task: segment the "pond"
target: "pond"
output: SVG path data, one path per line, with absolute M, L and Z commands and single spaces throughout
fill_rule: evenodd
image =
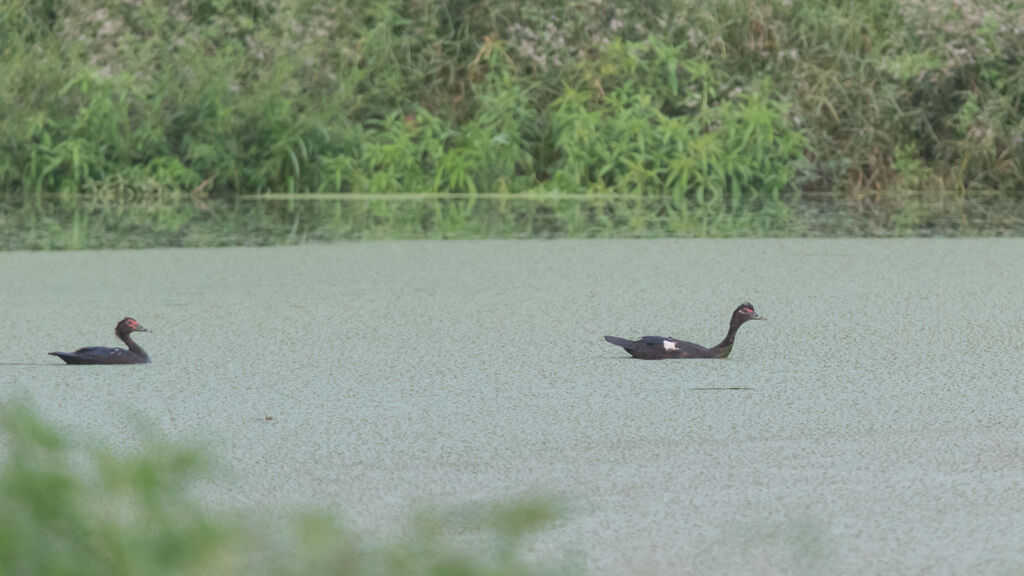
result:
M 273 511 L 306 506 L 341 512 L 361 529 L 387 531 L 417 506 L 540 492 L 569 503 L 569 516 L 543 535 L 541 547 L 581 554 L 593 574 L 1015 572 L 1024 571 L 1023 414 L 1024 408 L 1024 239 L 788 240 L 712 240 L 402 241 L 292 247 L 0 254 L 5 312 L 0 394 L 27 398 L 61 426 L 126 447 L 135 443 L 140 416 L 174 439 L 204 442 L 230 472 L 201 491 L 210 505 Z M 723 338 L 732 309 L 748 299 L 768 321 L 744 324 L 728 360 L 636 361 L 601 337 L 663 334 L 712 346 Z M 154 360 L 148 366 L 67 367 L 46 352 L 114 343 L 113 324 L 128 314 L 153 331 L 136 337 Z

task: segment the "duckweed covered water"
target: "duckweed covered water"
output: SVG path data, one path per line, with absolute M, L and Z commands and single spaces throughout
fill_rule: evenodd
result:
M 365 530 L 389 530 L 416 505 L 502 498 L 526 492 L 554 495 L 569 504 L 570 515 L 537 543 L 538 550 L 582 554 L 594 574 L 753 573 L 1004 573 L 1024 571 L 1024 433 L 1024 240 L 844 240 L 388 242 L 276 248 L 0 254 L 5 314 L 0 390 L 5 397 L 27 397 L 60 426 L 130 447 L 140 418 L 154 421 L 169 437 L 206 442 L 231 472 L 203 489 L 210 505 L 250 508 L 266 513 L 300 506 L 340 512 Z M 708 345 L 720 341 L 734 306 L 748 298 L 768 321 L 743 326 L 730 360 L 638 361 L 602 340 L 602 336 L 670 335 Z M 114 343 L 113 325 L 127 314 L 154 331 L 136 338 L 154 359 L 150 366 L 68 367 L 45 352 Z

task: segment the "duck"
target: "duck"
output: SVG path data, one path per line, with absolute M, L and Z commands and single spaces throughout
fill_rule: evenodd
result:
M 740 326 L 751 320 L 767 320 L 755 311 L 753 306 L 748 302 L 744 302 L 737 307 L 733 313 L 729 325 L 729 330 L 724 340 L 710 349 L 697 344 L 668 337 L 654 336 L 645 336 L 637 340 L 633 340 L 612 336 L 604 336 L 605 340 L 626 350 L 632 357 L 642 359 L 710 358 L 727 358 L 731 353 L 734 343 L 736 334 Z
M 115 335 L 127 345 L 127 349 L 96 346 L 84 347 L 72 352 L 50 352 L 49 354 L 59 357 L 67 364 L 82 365 L 115 364 L 146 364 L 150 362 L 150 356 L 129 336 L 134 332 L 149 332 L 149 330 L 140 325 L 135 319 L 127 317 L 118 322 L 115 328 Z

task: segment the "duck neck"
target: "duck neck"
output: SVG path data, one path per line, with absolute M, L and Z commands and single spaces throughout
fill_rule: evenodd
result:
M 722 342 L 712 348 L 717 353 L 715 357 L 720 358 L 724 358 L 728 357 L 732 350 L 735 339 L 735 337 L 741 323 L 737 322 L 731 322 L 728 333 Z
M 123 333 L 119 332 L 117 335 L 127 346 L 128 350 L 144 358 L 148 358 L 148 354 L 131 338 L 130 333 Z

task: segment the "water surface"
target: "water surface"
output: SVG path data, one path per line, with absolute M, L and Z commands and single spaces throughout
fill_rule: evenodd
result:
M 0 254 L 5 309 L 0 394 L 28 396 L 61 426 L 130 447 L 140 413 L 173 438 L 204 439 L 232 472 L 202 492 L 211 505 L 279 510 L 298 505 L 340 511 L 362 528 L 389 530 L 417 504 L 505 497 L 538 490 L 571 502 L 571 517 L 546 534 L 539 547 L 582 552 L 595 574 L 1018 572 L 1024 570 L 1024 437 L 1022 433 L 1024 353 L 1024 240 L 987 240 L 601 240 L 359 243 L 302 247 Z M 747 299 L 770 321 L 744 325 L 730 359 L 647 362 L 632 359 L 601 336 L 671 335 L 710 346 L 723 338 L 730 311 Z M 65 367 L 45 352 L 114 343 L 113 324 L 127 314 L 154 331 L 136 338 L 154 358 L 148 367 Z

